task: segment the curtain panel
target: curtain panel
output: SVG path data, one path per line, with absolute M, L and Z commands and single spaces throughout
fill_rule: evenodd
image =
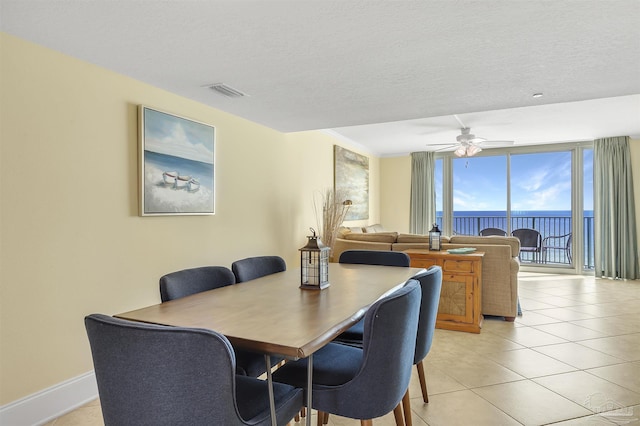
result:
M 435 191 L 434 178 L 435 158 L 433 152 L 415 152 L 411 154 L 412 165 L 411 172 L 410 225 L 410 232 L 417 234 L 427 234 L 430 229 L 431 224 L 435 222 Z
M 629 137 L 615 137 L 594 140 L 594 229 L 595 251 L 595 266 L 596 276 L 625 279 L 640 279 L 636 235 L 637 237 L 633 179 L 631 165 L 629 145 Z

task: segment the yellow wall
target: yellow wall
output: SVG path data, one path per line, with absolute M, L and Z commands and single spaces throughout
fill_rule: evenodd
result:
M 319 131 L 284 134 L 0 32 L 1 61 L 0 204 L 0 406 L 92 370 L 92 364 L 82 318 L 92 312 L 112 314 L 159 302 L 158 277 L 170 271 L 204 265 L 227 265 L 236 259 L 253 255 L 272 254 L 283 256 L 292 268 L 298 265 L 298 248 L 304 245 L 309 226 L 316 226 L 312 194 L 333 186 L 333 144 L 340 142 Z M 138 217 L 137 104 L 146 105 L 216 126 L 216 212 L 215 216 Z M 370 220 L 379 221 L 379 159 L 370 156 Z
M 411 166 L 411 156 L 402 156 L 404 157 L 382 158 L 380 161 L 381 174 L 383 177 L 381 180 L 381 197 L 380 202 L 381 208 L 380 213 L 382 218 L 381 222 L 385 229 L 395 231 L 401 233 L 409 233 L 410 221 Z

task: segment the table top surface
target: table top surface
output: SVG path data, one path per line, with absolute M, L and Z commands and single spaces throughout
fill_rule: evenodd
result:
M 203 328 L 214 330 L 226 336 L 234 346 L 266 353 L 282 355 L 295 359 L 309 356 L 359 320 L 371 304 L 386 294 L 403 285 L 406 281 L 424 269 L 414 268 L 330 263 L 329 268 L 329 287 L 323 290 L 300 289 L 300 267 L 253 280 L 200 293 L 136 310 L 115 315 L 119 318 L 150 323 L 174 326 Z

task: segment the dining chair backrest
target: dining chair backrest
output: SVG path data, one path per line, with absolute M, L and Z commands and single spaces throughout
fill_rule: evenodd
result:
M 431 266 L 428 270 L 413 277 L 413 279 L 419 281 L 422 295 L 421 298 L 419 319 L 417 331 L 415 355 L 413 364 L 416 364 L 425 358 L 431 348 L 435 330 L 436 320 L 442 284 L 442 269 L 438 266 Z
M 236 278 L 236 282 L 240 283 L 255 279 L 264 276 L 285 271 L 286 269 L 286 263 L 283 258 L 276 256 L 258 256 L 239 260 L 232 263 L 232 271 Z
M 236 280 L 234 273 L 228 268 L 220 266 L 207 266 L 177 271 L 166 275 L 160 278 L 160 290 L 162 303 L 201 292 L 223 287 L 234 284 Z M 236 373 L 254 377 L 258 377 L 266 371 L 266 365 L 262 354 L 257 353 L 237 348 L 234 348 L 236 360 Z M 271 359 L 273 365 L 275 365 L 283 359 L 274 355 Z
M 366 313 L 363 340 L 363 362 L 359 372 L 352 381 L 345 385 L 345 397 L 352 393 L 354 397 L 347 399 L 347 403 L 354 406 L 354 411 L 363 410 L 347 417 L 365 419 L 383 416 L 395 408 L 402 398 L 409 384 L 415 351 L 421 295 L 420 285 L 416 280 L 410 280 L 405 286 L 375 303 Z M 353 390 L 346 389 L 347 386 Z
M 262 380 L 237 376 L 241 382 L 236 382 L 234 354 L 228 340 L 223 336 L 211 330 L 163 326 L 129 321 L 98 314 L 85 317 L 85 324 L 90 344 L 102 411 L 105 425 L 176 425 L 180 424 L 199 425 L 249 425 L 248 419 L 240 417 L 244 411 L 248 417 L 265 417 L 261 420 L 249 423 L 253 425 L 269 425 L 268 390 Z M 294 388 L 288 386 L 277 390 L 288 392 L 300 406 L 292 405 L 285 414 L 290 420 L 302 405 L 302 394 L 297 395 Z M 254 391 L 255 386 L 262 390 L 259 394 Z
M 410 267 L 410 258 L 407 253 L 396 251 L 361 250 L 346 250 L 340 254 L 339 263 L 346 264 L 357 264 L 378 265 L 387 266 Z
M 507 236 L 507 232 L 505 230 L 497 228 L 485 228 L 480 231 L 479 235 L 482 236 Z
M 201 292 L 233 284 L 236 282 L 233 272 L 227 268 L 222 266 L 205 266 L 177 271 L 162 276 L 159 281 L 161 298 L 162 302 L 168 301 L 184 297 Z

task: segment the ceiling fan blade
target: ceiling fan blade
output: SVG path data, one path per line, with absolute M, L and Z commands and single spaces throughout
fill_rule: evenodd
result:
M 454 145 L 445 146 L 445 147 L 434 150 L 434 152 L 438 152 L 450 150 L 453 148 L 459 146 L 456 144 Z
M 480 143 L 488 141 L 484 138 L 479 137 L 475 137 L 473 138 L 468 140 L 468 142 L 473 143 Z
M 485 144 L 501 144 L 505 146 L 515 145 L 515 141 L 501 140 L 486 140 L 480 143 Z

